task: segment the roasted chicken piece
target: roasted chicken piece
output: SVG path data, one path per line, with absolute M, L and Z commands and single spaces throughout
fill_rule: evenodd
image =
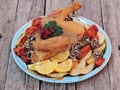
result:
M 65 8 L 63 8 L 55 10 L 49 14 L 44 17 L 42 21 L 44 22 L 47 20 L 48 21 L 54 19 L 64 20 L 69 14 L 81 8 L 83 6 L 79 3 L 77 2 L 73 2 L 75 3 L 72 3 L 72 5 Z M 46 22 L 46 23 L 47 23 L 48 22 Z
M 74 2 L 71 6 L 54 11 L 48 15 L 47 15 L 44 17 L 43 17 L 41 22 L 42 26 L 43 26 L 48 23 L 48 22 L 53 20 L 57 22 L 58 26 L 62 27 L 63 28 L 63 32 L 64 34 L 60 36 L 55 37 L 44 40 L 43 41 L 37 33 L 36 36 L 36 40 L 37 41 L 33 42 L 33 47 L 35 51 L 34 52 L 32 55 L 32 60 L 31 58 L 32 63 L 37 62 L 41 60 L 45 60 L 50 58 L 59 53 L 64 52 L 70 49 L 70 46 L 75 42 L 76 42 L 81 39 L 85 31 L 84 27 L 78 23 L 73 21 L 65 21 L 65 18 L 71 13 L 79 9 L 80 7 L 81 9 L 81 4 L 77 2 Z
M 56 37 L 51 38 L 44 40 L 41 39 L 38 33 L 36 33 L 36 37 L 35 35 L 36 41 L 33 42 L 33 46 L 35 51 L 34 52 L 32 55 L 32 60 L 31 58 L 32 63 L 37 62 L 41 60 L 45 60 L 48 59 L 61 52 L 63 52 L 67 51 L 70 47 L 70 41 L 69 37 L 64 35 Z
M 59 26 L 63 28 L 63 31 L 65 35 L 69 36 L 69 38 L 70 38 L 72 43 L 77 41 L 81 39 L 83 37 L 85 30 L 85 28 L 81 25 L 79 25 L 81 24 L 73 21 L 65 21 L 65 18 L 71 13 L 81 8 L 82 6 L 80 3 L 76 2 L 75 1 L 72 5 L 65 8 L 60 9 L 56 10 L 51 13 L 47 15 L 43 18 L 41 23 L 42 23 L 43 26 L 47 23 L 52 20 L 55 20 Z

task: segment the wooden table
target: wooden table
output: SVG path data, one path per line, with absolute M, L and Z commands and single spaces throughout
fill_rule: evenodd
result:
M 11 41 L 16 31 L 25 23 L 35 17 L 39 16 L 44 15 L 58 8 L 65 7 L 73 2 L 75 0 L 0 0 L 0 33 L 2 33 L 2 37 L 0 40 L 0 90 L 120 90 L 120 51 L 118 50 L 118 46 L 120 43 L 120 26 L 119 28 L 120 22 L 120 0 L 79 0 L 83 5 L 82 9 L 72 14 L 75 16 L 79 16 L 80 15 L 94 21 L 95 22 L 101 26 L 106 32 L 109 36 L 111 40 L 112 44 L 112 54 L 109 62 L 107 66 L 98 74 L 90 79 L 78 83 L 68 84 L 52 84 L 37 80 L 25 74 L 15 63 L 11 55 L 10 47 L 11 45 Z

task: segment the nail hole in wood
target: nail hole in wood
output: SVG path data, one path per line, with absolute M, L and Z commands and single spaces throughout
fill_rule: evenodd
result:
M 0 40 L 2 37 L 2 33 L 0 33 Z
M 8 19 L 7 22 L 8 23 L 12 22 Z
M 120 45 L 118 45 L 118 50 L 120 50 Z

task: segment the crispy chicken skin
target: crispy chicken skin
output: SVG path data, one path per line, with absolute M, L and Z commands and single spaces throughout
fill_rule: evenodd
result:
M 33 47 L 35 51 L 34 52 L 32 55 L 32 60 L 31 58 L 32 63 L 38 62 L 39 61 L 48 59 L 59 53 L 64 52 L 70 49 L 71 45 L 75 42 L 76 42 L 81 39 L 84 34 L 85 30 L 84 27 L 76 22 L 72 21 L 65 21 L 65 18 L 71 13 L 81 8 L 81 4 L 77 2 L 74 2 L 71 6 L 64 8 L 56 10 L 42 18 L 41 25 L 42 23 L 42 27 L 43 26 L 49 22 L 49 21 L 54 20 L 57 22 L 58 26 L 59 26 L 63 28 L 63 32 L 64 34 L 60 36 L 55 37 L 44 40 L 43 41 L 37 33 L 36 36 L 36 41 L 33 42 Z
M 37 32 L 36 34 L 36 38 L 35 36 L 36 40 L 36 41 L 33 42 L 33 44 L 34 48 L 40 51 L 49 51 L 54 49 L 59 48 L 62 46 L 68 46 L 70 44 L 70 40 L 68 36 L 63 35 L 56 37 L 51 38 L 44 40 L 41 39 L 39 34 Z
M 48 59 L 61 52 L 63 52 L 69 49 L 70 47 L 70 40 L 68 36 L 63 35 L 56 37 L 51 38 L 44 40 L 41 39 L 38 33 L 36 33 L 36 37 L 35 35 L 36 41 L 33 42 L 33 46 L 35 51 L 34 52 L 32 55 L 32 60 L 31 58 L 32 63 L 36 62 L 37 61 L 44 60 Z
M 85 30 L 85 28 L 83 26 L 76 22 L 72 21 L 65 21 L 65 18 L 71 13 L 81 8 L 83 6 L 79 3 L 77 2 L 73 2 L 75 3 L 71 3 L 73 4 L 69 6 L 68 7 L 56 10 L 49 14 L 45 16 L 42 20 L 42 24 L 43 26 L 47 23 L 52 20 L 55 20 L 59 26 L 63 28 L 63 31 L 65 35 L 69 36 L 69 37 L 73 43 L 74 42 L 75 42 L 79 40 L 83 37 Z

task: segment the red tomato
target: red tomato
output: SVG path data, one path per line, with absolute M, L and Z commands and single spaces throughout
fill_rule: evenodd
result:
M 20 39 L 19 46 L 23 46 L 23 45 L 27 39 L 27 36 L 26 35 L 24 36 Z
M 102 57 L 98 58 L 95 59 L 95 63 L 97 66 L 101 66 L 103 63 L 105 59 Z
M 23 55 L 25 51 L 25 49 L 19 46 L 15 48 L 14 49 L 15 53 L 19 56 Z
M 86 46 L 81 49 L 80 50 L 78 58 L 80 59 L 84 57 L 91 49 L 91 47 L 92 46 L 88 45 Z
M 32 21 L 32 26 L 35 27 L 41 27 L 41 18 L 37 18 Z
M 38 28 L 36 27 L 30 27 L 26 29 L 26 34 L 30 35 L 34 34 L 37 29 L 38 31 Z
M 92 25 L 89 29 L 85 31 L 85 36 L 92 38 L 97 34 L 98 28 L 97 29 L 96 25 Z
M 22 60 L 26 63 L 30 63 L 31 61 L 27 59 L 27 57 L 23 55 L 20 56 Z
M 99 40 L 98 34 L 97 34 L 92 38 L 97 38 L 95 39 Z

